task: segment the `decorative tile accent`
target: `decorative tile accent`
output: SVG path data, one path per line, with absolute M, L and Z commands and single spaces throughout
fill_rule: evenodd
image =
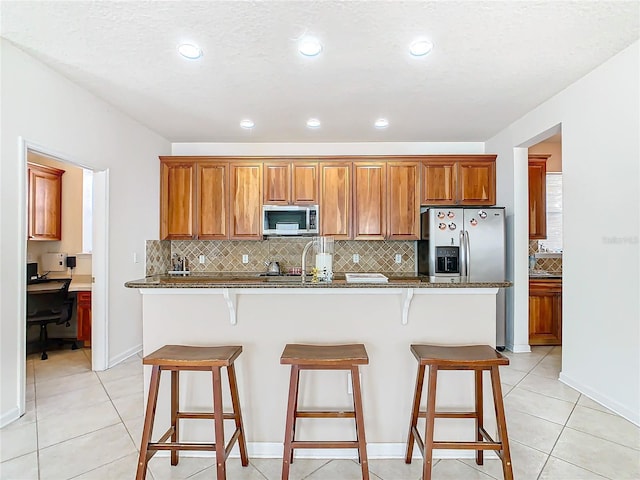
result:
M 165 273 L 170 269 L 171 245 L 171 241 L 147 240 L 146 243 L 146 251 L 145 274 L 148 276 Z
M 196 240 L 166 241 L 147 241 L 147 275 L 166 273 L 170 268 L 170 259 L 173 253 L 186 258 L 189 270 L 193 272 L 266 272 L 266 262 L 275 261 L 280 263 L 281 271 L 288 272 L 291 268 L 300 266 L 301 255 L 305 245 L 312 239 L 308 238 L 270 238 L 262 241 L 200 241 Z M 334 272 L 338 273 L 349 272 L 369 272 L 414 273 L 416 262 L 414 241 L 335 241 Z M 360 256 L 360 261 L 357 265 L 351 261 L 355 252 Z M 395 264 L 395 254 L 402 255 L 402 263 Z M 244 254 L 250 256 L 247 264 L 241 263 Z M 205 264 L 199 264 L 199 255 L 205 255 Z M 308 266 L 312 265 L 311 252 L 308 259 Z
M 562 258 L 537 258 L 536 260 L 535 269 L 547 271 L 553 273 L 562 273 Z M 539 252 L 539 246 L 537 240 L 529 240 L 529 255 L 535 254 Z

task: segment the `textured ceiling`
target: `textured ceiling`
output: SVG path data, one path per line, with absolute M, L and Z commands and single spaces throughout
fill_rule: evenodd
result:
M 13 1 L 1 1 L 1 36 L 173 142 L 249 142 L 484 141 L 639 38 L 640 2 L 636 1 L 328 1 Z M 325 46 L 319 57 L 305 58 L 296 51 L 296 40 L 305 32 L 319 37 Z M 177 43 L 187 40 L 200 44 L 205 56 L 197 62 L 184 60 L 176 54 Z M 417 37 L 428 37 L 436 46 L 428 57 L 412 58 L 406 48 Z M 372 127 L 376 117 L 388 117 L 391 126 L 383 130 Z M 311 130 L 304 125 L 309 116 L 321 119 L 322 127 Z M 249 131 L 238 127 L 241 119 L 252 118 L 257 126 Z

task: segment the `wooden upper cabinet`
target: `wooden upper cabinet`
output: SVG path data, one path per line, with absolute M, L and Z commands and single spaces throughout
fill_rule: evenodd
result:
M 230 215 L 230 239 L 240 240 L 245 239 L 262 239 L 261 211 L 262 193 L 262 162 L 230 162 L 231 186 Z
M 388 227 L 387 238 L 391 240 L 416 240 L 420 238 L 420 162 L 388 162 L 387 167 L 387 182 L 388 199 L 387 203 L 388 215 Z
M 213 240 L 228 239 L 229 235 L 228 227 L 229 217 L 229 164 L 225 162 L 202 162 L 197 164 L 197 190 L 198 194 L 197 215 L 197 239 Z
M 309 204 L 315 205 L 319 203 L 318 184 L 318 162 L 294 162 L 292 165 L 292 203 L 300 205 Z
M 421 204 L 426 205 L 454 205 L 457 201 L 457 163 L 453 160 L 430 160 L 422 162 L 422 181 Z
M 294 161 L 292 162 L 265 162 L 263 167 L 264 183 L 264 191 L 263 200 L 264 204 L 270 204 L 283 205 L 294 204 L 301 205 L 318 203 L 318 176 L 317 172 L 318 164 L 315 162 L 302 162 Z
M 530 279 L 529 286 L 529 345 L 562 345 L 562 279 Z
M 195 227 L 195 207 L 196 203 L 195 176 L 196 164 L 192 161 L 166 160 L 161 158 L 161 180 L 160 199 L 161 203 L 160 212 L 160 240 L 192 239 L 196 238 Z
M 263 166 L 264 184 L 264 195 L 263 202 L 266 204 L 275 204 L 286 205 L 291 202 L 291 162 L 265 162 Z
M 546 164 L 550 155 L 546 154 L 529 155 L 528 166 L 529 222 L 529 239 L 546 239 L 547 235 L 546 228 Z
M 57 168 L 28 163 L 28 240 L 61 240 L 62 196 L 62 176 L 65 171 Z
M 458 205 L 495 205 L 496 201 L 496 173 L 495 156 L 494 159 L 486 161 L 482 160 L 462 160 L 458 162 Z
M 351 233 L 351 184 L 351 162 L 320 162 L 319 166 L 320 174 L 320 235 L 332 236 L 338 239 L 350 239 Z
M 373 163 L 363 162 L 353 162 L 353 239 L 362 239 L 377 240 L 386 238 L 386 188 L 387 184 L 386 175 L 387 164 L 380 162 Z
M 422 163 L 422 189 L 420 201 L 422 205 L 451 205 L 490 206 L 496 203 L 496 155 L 450 155 L 426 159 Z

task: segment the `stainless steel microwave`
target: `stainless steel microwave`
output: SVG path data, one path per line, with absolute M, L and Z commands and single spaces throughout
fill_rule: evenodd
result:
M 263 205 L 263 235 L 272 236 L 290 236 L 317 235 L 319 232 L 319 209 L 317 205 L 299 206 L 277 205 Z

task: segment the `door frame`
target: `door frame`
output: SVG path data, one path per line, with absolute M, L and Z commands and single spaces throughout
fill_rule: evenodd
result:
M 22 220 L 19 232 L 19 252 L 23 260 L 21 264 L 26 265 L 27 257 L 27 195 L 28 189 L 27 166 L 27 151 L 39 153 L 78 167 L 94 171 L 93 216 L 93 241 L 94 247 L 92 253 L 92 370 L 97 371 L 108 369 L 108 289 L 109 203 L 109 169 L 95 169 L 63 153 L 19 137 L 18 159 L 21 179 L 21 201 L 18 206 Z M 19 342 L 17 363 L 19 373 L 20 403 L 20 416 L 25 412 L 26 370 L 26 319 L 24 314 L 19 316 Z M 19 276 L 22 305 L 26 300 L 26 278 L 24 272 Z

